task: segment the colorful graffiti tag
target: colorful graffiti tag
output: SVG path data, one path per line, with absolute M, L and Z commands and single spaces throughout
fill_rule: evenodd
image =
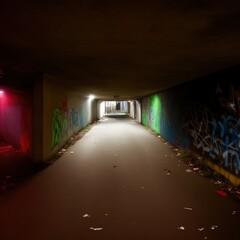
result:
M 87 124 L 87 117 L 86 119 L 87 114 L 85 113 L 84 108 L 78 108 L 80 109 L 71 108 L 69 111 L 68 100 L 66 96 L 65 96 L 63 100 L 60 102 L 59 107 L 55 108 L 53 113 L 52 128 L 52 142 L 51 147 L 54 148 L 58 145 L 63 137 L 68 136 L 69 132 L 75 129 L 79 129 L 84 128 Z
M 195 112 L 192 116 L 194 116 L 188 124 L 188 130 L 193 140 L 193 144 L 197 149 L 201 150 L 203 155 L 206 154 L 214 160 L 219 164 L 231 170 L 236 174 L 240 174 L 240 119 L 231 116 L 227 116 L 221 115 L 220 119 L 216 119 L 212 117 L 209 113 L 203 111 L 196 112 L 196 109 Z
M 160 133 L 160 124 L 161 108 L 161 103 L 160 98 L 157 94 L 150 96 L 150 114 L 151 124 L 151 128 L 158 133 Z
M 143 102 L 142 118 L 142 122 L 144 125 L 149 127 L 153 129 L 155 132 L 160 133 L 160 126 L 161 108 L 162 110 L 161 101 L 159 95 L 155 94 L 150 96 L 150 99 L 145 99 L 145 102 Z

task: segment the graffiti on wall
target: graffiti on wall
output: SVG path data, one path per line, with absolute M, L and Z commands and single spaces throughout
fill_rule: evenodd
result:
M 192 111 L 190 120 L 187 124 L 187 128 L 193 141 L 192 142 L 195 147 L 202 152 L 203 155 L 206 155 L 213 159 L 216 163 L 228 169 L 238 175 L 240 174 L 240 119 L 237 115 L 239 114 L 237 108 L 237 104 L 235 105 L 236 102 L 228 100 L 222 96 L 219 99 L 222 108 L 228 109 L 231 108 L 231 111 L 223 111 L 219 116 L 210 111 L 203 108 L 198 107 L 194 107 L 193 111 Z M 219 95 L 219 85 L 217 86 L 218 90 L 216 91 Z M 232 115 L 233 111 L 236 113 L 235 116 Z
M 161 105 L 161 101 L 159 95 L 155 94 L 150 96 L 150 99 L 147 98 L 143 103 L 142 118 L 142 122 L 144 125 L 149 127 L 153 129 L 155 132 L 160 133 L 160 120 L 162 107 Z
M 170 143 L 179 147 L 190 148 L 210 158 L 216 164 L 226 169 L 239 176 L 240 176 L 240 87 L 238 77 L 240 74 L 240 68 L 233 70 L 217 73 L 212 76 L 211 83 L 207 77 L 195 80 L 157 94 L 150 95 L 142 99 L 142 123 L 147 126 L 160 133 Z M 208 83 L 207 88 L 204 83 Z M 237 70 L 239 74 L 235 74 Z
M 155 94 L 150 97 L 150 114 L 151 128 L 158 133 L 160 133 L 160 123 L 161 107 L 161 103 L 159 95 Z
M 68 136 L 69 133 L 74 130 L 77 129 L 85 127 L 87 124 L 87 119 L 86 117 L 87 115 L 84 108 L 78 108 L 80 109 L 73 108 L 69 109 L 68 100 L 68 99 L 65 95 L 63 99 L 60 103 L 59 106 L 55 108 L 53 113 L 52 128 L 52 142 L 51 147 L 53 148 L 57 146 L 60 142 L 62 138 Z

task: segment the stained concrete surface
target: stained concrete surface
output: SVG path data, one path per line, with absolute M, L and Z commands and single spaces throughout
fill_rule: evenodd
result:
M 169 239 L 239 239 L 240 213 L 240 204 L 231 199 L 222 197 L 216 194 L 217 186 L 205 178 L 193 173 L 187 173 L 186 169 L 190 167 L 180 162 L 175 151 L 133 120 L 126 118 L 106 118 L 97 124 L 81 139 L 68 149 L 66 153 L 52 165 L 18 185 L 11 190 L 0 196 L 0 240 L 7 240 L 46 240 L 50 239 L 67 240 L 91 240 L 95 239 L 114 240 Z M 164 169 L 170 169 L 173 171 L 168 175 Z M 214 230 L 210 229 L 214 225 L 219 226 Z M 100 228 L 97 232 L 89 228 Z M 179 230 L 182 225 L 186 230 Z M 187 210 L 183 207 L 191 208 L 193 210 Z M 82 217 L 88 213 L 90 217 Z M 198 228 L 205 228 L 200 232 Z

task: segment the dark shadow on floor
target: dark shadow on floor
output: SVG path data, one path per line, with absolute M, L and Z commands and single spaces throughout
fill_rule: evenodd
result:
M 110 114 L 105 114 L 104 117 L 115 118 L 130 118 L 129 114 L 125 113 L 108 113 Z

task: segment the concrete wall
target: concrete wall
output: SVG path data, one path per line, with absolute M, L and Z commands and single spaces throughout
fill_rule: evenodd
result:
M 85 127 L 90 123 L 96 120 L 97 116 L 97 110 L 96 101 L 88 98 L 73 95 L 62 86 L 54 82 L 54 78 L 45 74 L 43 82 L 43 160 L 47 160 L 49 158 L 61 148 L 72 135 L 81 129 Z
M 130 101 L 130 117 L 131 117 L 140 123 L 141 121 L 141 102 L 138 100 L 132 100 L 134 101 Z
M 10 88 L 5 88 L 3 92 L 0 96 L 0 140 L 12 145 L 17 148 L 20 148 L 28 157 L 32 157 L 33 147 L 32 143 L 33 127 L 33 120 L 32 116 L 33 110 L 32 90 L 18 90 Z
M 240 79 L 240 66 L 236 66 L 217 73 L 211 74 L 205 77 L 199 78 L 182 85 L 159 93 L 153 94 L 142 99 L 142 123 L 155 131 L 172 144 L 184 148 L 197 152 L 211 159 L 212 162 L 240 177 Z

